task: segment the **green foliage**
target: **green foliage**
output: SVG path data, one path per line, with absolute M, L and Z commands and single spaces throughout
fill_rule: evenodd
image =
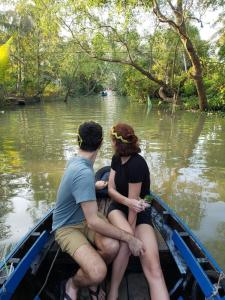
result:
M 10 45 L 12 42 L 12 38 L 13 40 L 12 36 L 6 43 L 0 46 L 0 82 L 4 82 L 5 80 L 5 74 L 8 67 L 9 59 Z
M 197 96 L 197 93 L 195 85 L 193 81 L 189 79 L 189 80 L 186 81 L 182 91 L 185 97 L 186 95 L 186 97 L 195 96 L 193 95 Z
M 152 98 L 158 95 L 159 84 L 157 82 L 162 81 L 174 90 L 178 89 L 183 79 L 187 78 L 181 90 L 181 94 L 184 99 L 185 106 L 195 106 L 197 93 L 194 82 L 190 75 L 192 68 L 192 64 L 176 32 L 167 26 L 155 26 L 153 21 L 152 4 L 143 0 L 141 5 L 134 0 L 126 1 L 83 0 L 77 1 L 67 0 L 60 2 L 52 0 L 18 0 L 14 10 L 2 12 L 0 16 L 0 41 L 6 41 L 11 35 L 15 36 L 11 51 L 11 56 L 5 76 L 4 89 L 8 94 L 27 95 L 59 93 L 73 95 L 97 92 L 106 87 L 110 87 L 122 94 L 131 96 L 135 101 L 146 101 L 148 94 Z M 218 67 L 218 63 L 224 61 L 224 33 L 220 34 L 220 38 L 217 44 L 219 48 L 219 57 L 215 57 L 215 46 L 201 39 L 198 28 L 194 25 L 194 8 L 190 7 L 189 11 L 185 12 L 187 32 L 193 43 L 202 62 L 206 89 L 210 104 L 217 107 L 224 105 L 225 94 L 224 90 L 225 82 L 224 67 Z M 147 18 L 152 21 L 152 28 L 142 29 Z M 161 0 L 160 5 L 167 7 L 168 1 Z M 204 4 L 206 8 L 212 4 L 206 1 Z M 146 73 L 150 74 L 155 80 L 149 79 Z M 221 5 L 218 1 L 216 5 Z
M 48 84 L 45 88 L 43 92 L 44 95 L 47 96 L 56 95 L 60 95 L 62 91 L 60 85 L 55 82 L 56 83 L 52 82 Z
M 190 96 L 188 97 L 184 96 L 182 97 L 184 108 L 188 110 L 198 110 L 198 98 L 195 96 Z
M 225 107 L 225 65 L 224 63 L 220 63 L 214 60 L 210 60 L 212 61 L 208 61 L 207 67 L 208 71 L 206 77 L 206 82 L 207 92 L 209 99 L 209 106 L 215 109 L 220 109 L 218 108 L 224 109 Z
M 157 89 L 157 85 L 153 83 L 155 82 L 150 81 L 144 76 L 139 72 L 130 67 L 126 67 L 123 71 L 118 81 L 117 82 L 116 89 L 123 95 L 127 95 L 131 96 L 134 101 L 142 102 L 146 102 L 147 100 L 147 96 L 150 95 L 151 97 L 155 97 L 154 93 Z
M 205 71 L 205 77 L 204 82 L 208 99 L 209 107 L 210 110 L 225 110 L 225 64 L 217 62 L 215 59 L 211 60 L 204 61 Z M 192 80 L 187 80 L 182 90 L 184 105 L 188 109 L 196 109 L 197 105 L 197 95 L 195 87 Z

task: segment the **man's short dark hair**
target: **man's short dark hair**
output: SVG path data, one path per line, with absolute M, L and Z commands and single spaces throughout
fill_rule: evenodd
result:
M 103 136 L 103 131 L 101 125 L 93 121 L 88 121 L 90 122 L 85 122 L 80 125 L 78 131 L 78 141 L 80 148 L 81 149 L 87 151 L 94 151 L 98 149 L 102 142 Z

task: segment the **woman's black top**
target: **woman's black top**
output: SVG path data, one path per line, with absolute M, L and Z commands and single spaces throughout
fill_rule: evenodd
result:
M 114 155 L 112 159 L 111 168 L 116 172 L 115 177 L 115 185 L 118 192 L 128 198 L 129 183 L 142 183 L 140 197 L 143 198 L 150 192 L 150 178 L 149 169 L 146 162 L 142 156 L 137 154 L 131 156 L 127 162 L 123 164 L 120 157 Z M 148 224 L 152 226 L 152 222 L 149 214 L 146 210 L 137 214 L 136 225 L 144 224 Z M 115 201 L 112 201 L 110 205 L 108 210 L 108 214 L 114 210 L 119 210 L 123 212 L 127 218 L 128 216 L 128 207 L 122 204 Z
M 128 193 L 129 183 L 142 183 L 140 197 L 143 198 L 148 194 L 149 194 L 150 188 L 150 175 L 148 166 L 145 160 L 142 156 L 138 154 L 133 154 L 126 163 L 122 164 L 121 157 L 116 155 L 113 156 L 111 164 L 111 168 L 116 172 L 115 177 L 115 182 L 116 190 L 121 194 L 126 197 L 128 197 Z

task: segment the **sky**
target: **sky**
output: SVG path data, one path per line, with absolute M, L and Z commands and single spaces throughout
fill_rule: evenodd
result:
M 218 30 L 219 29 L 219 25 L 215 26 L 217 25 L 214 24 L 218 17 L 219 13 L 218 11 L 206 11 L 208 12 L 204 15 L 204 19 L 202 19 L 202 23 L 203 27 L 201 27 L 201 25 L 196 22 L 197 27 L 199 28 L 200 34 L 202 39 L 207 40 L 213 39 L 215 37 L 213 37 Z
M 196 20 L 195 24 L 198 28 L 199 29 L 201 38 L 205 40 L 210 40 L 215 38 L 215 34 L 218 30 L 219 29 L 219 25 L 215 26 L 215 24 L 214 24 L 219 14 L 219 12 L 218 11 L 208 10 L 204 15 L 204 16 L 202 19 L 202 27 Z M 12 5 L 6 3 L 2 4 L 0 3 L 0 11 L 4 11 L 10 9 L 14 8 L 13 7 Z M 151 27 L 151 21 L 149 22 L 147 21 L 142 23 L 142 27 L 139 31 L 147 29 L 146 30 L 150 27 Z M 2 0 L 0 0 L 0 2 L 2 2 Z

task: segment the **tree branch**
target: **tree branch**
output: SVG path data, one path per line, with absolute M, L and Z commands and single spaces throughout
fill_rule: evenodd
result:
M 167 23 L 174 27 L 174 28 L 178 30 L 179 28 L 178 26 L 173 20 L 169 19 L 164 15 L 162 13 L 156 0 L 153 0 L 153 11 L 159 20 L 159 21 L 163 23 Z
M 201 28 L 203 28 L 203 25 L 202 20 L 196 17 L 191 16 L 187 16 L 186 19 L 191 19 L 195 20 L 199 23 L 201 24 Z

